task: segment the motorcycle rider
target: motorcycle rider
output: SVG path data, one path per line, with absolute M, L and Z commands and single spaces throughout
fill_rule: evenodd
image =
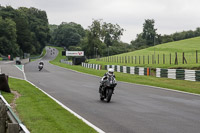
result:
M 42 61 L 40 61 L 39 64 L 40 65 L 44 66 L 44 62 Z
M 114 70 L 113 68 L 109 68 L 108 70 L 109 71 L 105 73 L 100 82 L 99 93 L 101 92 L 101 89 L 103 85 L 106 81 L 109 76 L 113 75 L 113 76 L 115 79 Z
M 44 64 L 44 62 L 42 61 L 40 61 L 38 67 L 39 71 L 43 68 Z

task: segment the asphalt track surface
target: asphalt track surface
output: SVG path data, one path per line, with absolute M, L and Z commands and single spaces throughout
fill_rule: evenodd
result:
M 43 71 L 38 71 L 37 67 L 38 65 L 38 60 L 25 65 L 26 78 L 37 86 L 84 118 L 107 133 L 196 133 L 200 132 L 200 96 L 171 91 L 154 87 L 119 82 L 115 90 L 115 93 L 112 98 L 110 103 L 102 102 L 99 99 L 98 89 L 100 77 L 93 76 L 76 72 L 49 64 L 48 61 L 56 57 L 57 50 L 47 49 L 47 55 L 42 59 L 45 63 Z

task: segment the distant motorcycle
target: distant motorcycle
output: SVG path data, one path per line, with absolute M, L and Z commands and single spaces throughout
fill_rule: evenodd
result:
M 116 87 L 117 83 L 115 77 L 113 75 L 109 75 L 107 79 L 105 81 L 101 81 L 104 82 L 101 84 L 103 85 L 99 87 L 102 87 L 100 89 L 100 93 L 99 91 L 100 95 L 100 99 L 102 102 L 105 98 L 106 102 L 110 102 L 112 95 L 113 93 L 114 95 L 114 88 Z
M 43 68 L 43 65 L 41 64 L 39 64 L 38 68 L 40 72 Z
M 43 69 L 44 63 L 43 61 L 40 61 L 38 67 L 39 71 L 41 71 Z

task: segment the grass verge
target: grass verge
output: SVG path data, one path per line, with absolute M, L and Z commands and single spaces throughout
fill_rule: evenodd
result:
M 95 133 L 96 131 L 87 125 L 82 121 L 64 109 L 54 101 L 47 96 L 39 90 L 27 82 L 26 81 L 12 78 L 9 78 L 9 85 L 11 89 L 16 91 L 21 94 L 20 98 L 16 100 L 17 107 L 16 108 L 20 118 L 26 126 L 30 131 L 32 133 L 81 133 L 86 132 Z M 11 94 L 6 93 L 2 93 L 2 94 L 9 103 L 11 102 L 14 96 Z
M 32 58 L 31 61 L 34 61 L 42 57 L 46 54 L 46 48 L 43 48 L 42 54 L 40 55 L 34 55 L 30 57 Z
M 182 91 L 193 93 L 200 94 L 200 82 L 187 81 L 183 80 L 177 80 L 165 78 L 158 78 L 151 76 L 144 76 L 134 75 L 122 73 L 115 72 L 116 78 L 118 81 L 122 81 L 131 83 L 135 83 L 139 84 L 148 85 L 159 87 L 172 89 Z M 81 72 L 90 74 L 102 77 L 103 75 L 106 71 L 104 70 L 97 70 L 85 68 L 81 66 L 72 66 L 67 64 L 61 63 L 59 61 L 64 58 L 61 54 L 62 48 L 57 48 L 59 51 L 59 53 L 57 57 L 52 61 L 49 62 L 51 63 L 58 66 L 74 70 Z

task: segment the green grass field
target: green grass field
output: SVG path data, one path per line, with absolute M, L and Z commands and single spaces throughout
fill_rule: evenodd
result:
M 21 97 L 15 101 L 17 105 L 16 109 L 19 115 L 20 120 L 24 123 L 31 133 L 86 133 L 84 132 L 91 133 L 95 133 L 96 131 L 87 125 L 79 119 L 67 111 L 46 95 L 42 92 L 27 82 L 26 81 L 12 78 L 9 78 L 9 85 L 11 89 L 16 91 L 21 94 Z M 11 102 L 14 97 L 14 95 L 10 93 L 7 93 L 3 92 L 2 94 L 9 103 Z
M 110 64 L 116 65 L 137 66 L 147 67 L 158 68 L 185 68 L 194 69 L 192 68 L 200 69 L 200 37 L 195 37 L 197 38 L 194 38 L 178 41 L 162 44 L 154 46 L 156 47 L 151 47 L 144 49 L 131 52 L 117 55 L 104 58 L 101 58 L 100 61 L 94 60 L 96 59 L 89 60 L 89 63 L 99 64 L 103 65 Z M 175 52 L 177 52 L 178 65 L 175 65 Z M 183 64 L 183 52 L 184 52 L 187 63 L 188 64 Z M 197 56 L 198 63 L 196 63 L 196 50 L 198 51 Z M 170 62 L 170 53 L 171 55 L 171 65 Z M 155 59 L 154 56 L 154 49 L 155 51 Z

